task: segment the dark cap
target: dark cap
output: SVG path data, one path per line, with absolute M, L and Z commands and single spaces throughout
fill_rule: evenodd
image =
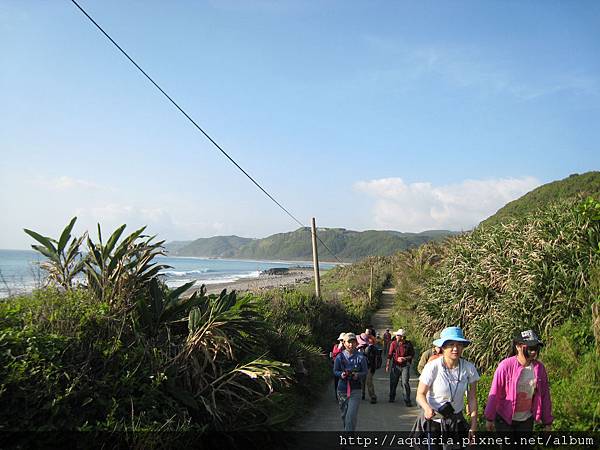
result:
M 516 343 L 522 343 L 528 346 L 544 346 L 543 342 L 539 339 L 538 335 L 532 330 L 525 330 L 527 331 L 516 332 L 513 338 Z

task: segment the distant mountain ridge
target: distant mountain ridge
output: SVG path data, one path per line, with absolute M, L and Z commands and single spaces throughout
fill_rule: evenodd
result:
M 262 239 L 254 239 L 235 236 L 219 236 L 197 239 L 193 241 L 175 241 L 165 245 L 170 256 L 182 256 L 253 259 L 296 260 L 303 261 L 312 260 L 311 229 L 307 227 L 290 232 L 275 234 Z M 372 230 L 360 232 L 338 228 L 319 228 L 317 232 L 321 240 L 343 261 L 354 261 L 367 256 L 378 255 L 383 256 L 392 254 L 398 251 L 409 249 L 433 240 L 440 240 L 459 233 L 445 230 L 432 230 L 419 233 L 404 233 L 396 231 L 378 231 Z M 334 257 L 319 242 L 319 258 L 324 261 L 335 261 Z
M 528 214 L 549 204 L 567 198 L 592 196 L 596 197 L 600 196 L 600 172 L 596 171 L 592 171 L 581 174 L 573 174 L 564 179 L 551 182 L 543 185 L 527 193 L 518 199 L 508 203 L 494 214 L 480 223 L 480 225 L 491 226 L 512 218 L 524 217 Z

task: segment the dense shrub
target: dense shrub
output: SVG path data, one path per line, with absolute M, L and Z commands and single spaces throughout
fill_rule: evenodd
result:
M 423 349 L 429 347 L 434 333 L 447 326 L 460 325 L 473 343 L 465 350 L 464 357 L 477 365 L 482 376 L 478 389 L 479 409 L 484 409 L 493 373 L 499 361 L 508 355 L 512 334 L 516 329 L 537 328 L 547 344 L 539 356 L 548 369 L 557 430 L 598 430 L 600 413 L 600 366 L 598 358 L 600 351 L 600 318 L 592 313 L 591 306 L 600 302 L 600 203 L 591 198 L 583 202 L 563 201 L 531 215 L 492 226 L 482 226 L 473 232 L 450 240 L 437 249 L 425 246 L 417 251 L 401 253 L 395 257 L 400 269 L 396 273 L 398 296 L 395 312 L 396 321 L 407 327 Z
M 99 303 L 88 290 L 57 291 L 45 289 L 30 296 L 8 299 L 0 304 L 0 402 L 3 406 L 0 416 L 0 430 L 157 430 L 259 428 L 275 423 L 274 417 L 284 420 L 277 397 L 290 373 L 288 364 L 269 359 L 268 343 L 272 331 L 251 301 L 230 295 L 196 297 L 189 314 L 195 320 L 188 325 L 187 317 L 163 323 L 167 333 L 147 333 L 138 326 L 138 310 L 133 309 L 127 314 L 111 315 L 108 305 Z
M 505 354 L 507 338 L 518 328 L 536 328 L 545 337 L 549 336 L 550 330 L 571 318 L 579 317 L 582 311 L 588 308 L 594 295 L 590 288 L 590 269 L 598 260 L 597 248 L 600 231 L 599 223 L 580 213 L 572 202 L 555 205 L 530 217 L 491 227 L 481 227 L 470 234 L 458 237 L 449 242 L 446 255 L 435 274 L 426 284 L 416 310 L 425 333 L 431 335 L 448 325 L 461 325 L 473 343 L 469 350 L 474 362 L 483 368 L 489 367 L 497 362 L 498 355 Z

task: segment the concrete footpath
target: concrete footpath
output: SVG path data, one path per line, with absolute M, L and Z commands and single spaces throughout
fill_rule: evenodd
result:
M 389 373 L 382 367 L 375 372 L 374 381 L 375 390 L 378 400 L 377 404 L 371 404 L 368 394 L 359 407 L 356 431 L 410 431 L 421 410 L 418 406 L 408 407 L 403 403 L 400 384 L 397 391 L 396 402 L 388 403 L 389 391 Z M 309 415 L 299 425 L 299 431 L 343 431 L 339 407 L 335 398 L 333 379 L 322 392 L 318 401 Z M 394 288 L 384 290 L 380 309 L 373 315 L 372 323 L 378 333 L 382 334 L 388 327 L 392 332 L 391 314 L 396 292 Z M 418 378 L 414 368 L 417 362 L 413 362 L 410 381 L 412 392 L 412 401 L 416 406 L 415 397 Z M 360 333 L 365 330 L 355 330 Z

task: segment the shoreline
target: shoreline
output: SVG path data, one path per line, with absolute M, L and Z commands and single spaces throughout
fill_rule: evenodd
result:
M 207 260 L 228 261 L 262 263 L 268 263 L 277 264 L 281 263 L 300 268 L 305 268 L 309 267 L 312 268 L 313 264 L 313 260 L 303 260 L 285 259 L 281 260 L 275 259 L 255 259 L 216 257 L 196 256 L 166 255 L 162 255 L 158 258 L 192 259 Z M 319 266 L 326 265 L 330 265 L 334 267 L 338 265 L 350 265 L 357 261 L 346 261 L 344 262 L 324 260 L 319 260 Z
M 256 293 L 267 290 L 284 287 L 302 284 L 306 284 L 312 281 L 314 277 L 314 272 L 312 268 L 290 268 L 286 274 L 276 275 L 261 274 L 257 277 L 237 280 L 236 281 L 206 285 L 206 290 L 207 294 L 219 294 L 223 289 L 227 289 L 227 293 L 235 290 L 237 292 L 252 292 Z M 200 289 L 201 283 L 186 292 L 186 294 L 191 294 Z

